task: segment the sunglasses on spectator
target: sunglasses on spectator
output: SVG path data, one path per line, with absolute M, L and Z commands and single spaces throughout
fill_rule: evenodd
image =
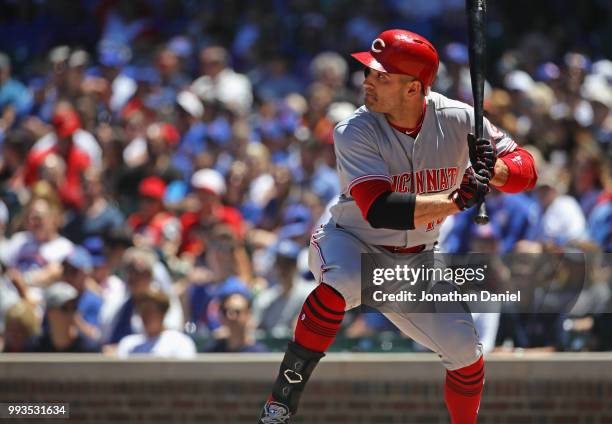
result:
M 225 315 L 229 315 L 230 313 L 236 315 L 240 315 L 247 312 L 247 309 L 243 308 L 242 309 L 232 308 L 220 308 L 221 312 Z

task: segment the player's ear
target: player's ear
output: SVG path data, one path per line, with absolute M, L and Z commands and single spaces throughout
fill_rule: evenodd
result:
M 406 96 L 411 97 L 417 96 L 421 94 L 423 91 L 423 87 L 421 82 L 415 79 L 409 79 L 405 84 L 404 88 L 404 92 Z

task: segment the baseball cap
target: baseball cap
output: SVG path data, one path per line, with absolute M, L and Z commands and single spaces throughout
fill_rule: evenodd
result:
M 444 49 L 444 55 L 450 62 L 455 63 L 462 65 L 468 64 L 469 60 L 469 55 L 467 46 L 464 44 L 456 42 L 452 42 L 447 45 Z
M 335 124 L 342 121 L 352 115 L 352 113 L 356 110 L 356 106 L 351 103 L 342 101 L 330 104 L 327 114 L 327 118 L 331 123 Z
M 593 63 L 591 70 L 593 74 L 601 75 L 609 79 L 612 79 L 612 61 L 607 59 L 603 59 L 597 61 Z
M 515 70 L 508 73 L 504 80 L 504 84 L 507 90 L 515 90 L 523 92 L 527 92 L 531 90 L 534 86 L 534 82 L 531 76 L 527 73 L 523 71 L 519 70 Z
M 223 176 L 218 171 L 211 169 L 202 169 L 197 171 L 192 175 L 191 184 L 195 189 L 208 191 L 219 196 L 225 195 L 226 189 L 226 185 Z
M 148 197 L 161 200 L 164 196 L 166 189 L 166 185 L 164 181 L 159 177 L 155 176 L 151 176 L 146 178 L 142 180 L 139 186 L 139 194 L 142 196 Z
M 280 239 L 273 247 L 273 251 L 277 257 L 281 257 L 296 260 L 301 252 L 301 246 L 293 240 L 287 239 Z
M 73 300 L 77 299 L 79 295 L 76 289 L 71 285 L 67 283 L 62 281 L 63 282 L 57 282 L 48 287 L 45 294 L 46 305 L 48 309 L 56 309 L 62 307 L 66 303 Z
M 295 222 L 297 223 L 288 224 L 281 227 L 277 236 L 281 239 L 289 239 L 297 237 L 301 237 L 307 234 L 310 230 L 310 224 L 303 222 Z
M 81 122 L 79 117 L 75 110 L 68 108 L 63 108 L 55 113 L 52 119 L 52 124 L 57 134 L 61 138 L 72 136 L 81 126 Z
M 51 63 L 56 64 L 64 62 L 68 60 L 70 56 L 70 48 L 66 45 L 60 45 L 55 47 L 50 50 L 48 55 L 48 59 Z
M 89 62 L 89 55 L 86 50 L 81 49 L 77 49 L 71 53 L 68 59 L 68 67 L 75 67 L 86 66 Z
M 189 114 L 196 118 L 201 118 L 204 114 L 204 107 L 202 103 L 199 99 L 195 94 L 185 90 L 179 93 L 176 100 L 179 106 Z
M 109 67 L 121 67 L 127 64 L 132 59 L 132 52 L 129 46 L 127 45 L 109 40 L 102 40 L 98 46 L 98 61 L 103 65 Z
M 217 293 L 218 299 L 224 299 L 232 295 L 237 294 L 244 296 L 247 300 L 251 301 L 253 295 L 250 289 L 241 281 L 237 278 L 229 278 L 219 290 Z
M 591 62 L 589 58 L 585 55 L 580 53 L 574 52 L 569 52 L 564 55 L 564 62 L 566 66 L 570 68 L 574 68 L 583 70 L 587 70 L 591 67 Z
M 154 67 L 150 66 L 131 66 L 125 70 L 124 74 L 135 81 L 143 83 L 156 84 L 160 84 L 160 77 L 158 71 Z
M 581 95 L 587 100 L 600 103 L 606 106 L 607 108 L 612 109 L 612 90 L 608 81 L 603 75 L 597 74 L 587 75 L 581 87 Z
M 98 236 L 87 237 L 83 242 L 83 246 L 88 252 L 91 258 L 92 266 L 97 267 L 106 264 L 106 258 L 104 254 L 104 242 L 102 238 Z
M 64 263 L 68 264 L 74 268 L 81 270 L 85 272 L 90 272 L 92 267 L 92 259 L 90 254 L 85 248 L 80 246 L 76 246 L 70 254 L 64 259 Z
M 300 223 L 309 223 L 312 218 L 312 214 L 310 209 L 306 206 L 298 203 L 288 206 L 283 215 L 283 224 Z
M 168 42 L 167 47 L 179 57 L 182 58 L 188 58 L 192 54 L 193 48 L 192 43 L 188 37 L 179 35 L 174 37 Z
M 560 75 L 560 71 L 559 67 L 555 64 L 551 62 L 547 62 L 538 66 L 535 73 L 535 79 L 539 81 L 548 81 L 558 79 Z

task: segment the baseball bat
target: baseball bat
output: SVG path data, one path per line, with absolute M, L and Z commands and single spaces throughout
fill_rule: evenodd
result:
M 474 117 L 475 139 L 482 138 L 483 134 L 483 105 L 485 73 L 485 52 L 486 48 L 485 37 L 485 26 L 486 0 L 466 0 L 466 6 L 468 22 L 468 41 L 470 72 L 472 91 L 474 103 Z M 484 225 L 489 222 L 489 219 L 484 201 L 481 201 L 478 205 L 478 212 L 474 219 L 477 224 Z

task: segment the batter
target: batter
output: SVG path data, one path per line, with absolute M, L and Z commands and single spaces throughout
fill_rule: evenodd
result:
M 538 178 L 531 155 L 516 144 L 512 138 L 485 119 L 483 138 L 474 140 L 474 114 L 471 106 L 430 91 L 439 63 L 437 51 L 429 41 L 417 34 L 403 30 L 389 30 L 380 34 L 372 43 L 370 51 L 351 55 L 365 66 L 364 105 L 335 127 L 334 138 L 338 172 L 343 192 L 332 209 L 329 222 L 316 230 L 310 239 L 309 266 L 319 284 L 306 300 L 300 314 L 293 339 L 289 344 L 272 391 L 261 413 L 259 424 L 285 424 L 297 411 L 300 396 L 314 368 L 334 339 L 346 311 L 360 304 L 361 280 L 360 253 L 380 253 L 393 256 L 432 251 L 437 243 L 440 227 L 446 217 L 474 206 L 486 196 L 491 185 L 504 192 L 518 192 L 532 188 Z M 445 383 L 445 400 L 453 424 L 475 424 L 485 378 L 482 350 L 470 313 L 385 313 L 386 317 L 405 334 L 437 353 L 447 371 Z M 470 152 L 466 139 L 471 139 L 475 148 Z

